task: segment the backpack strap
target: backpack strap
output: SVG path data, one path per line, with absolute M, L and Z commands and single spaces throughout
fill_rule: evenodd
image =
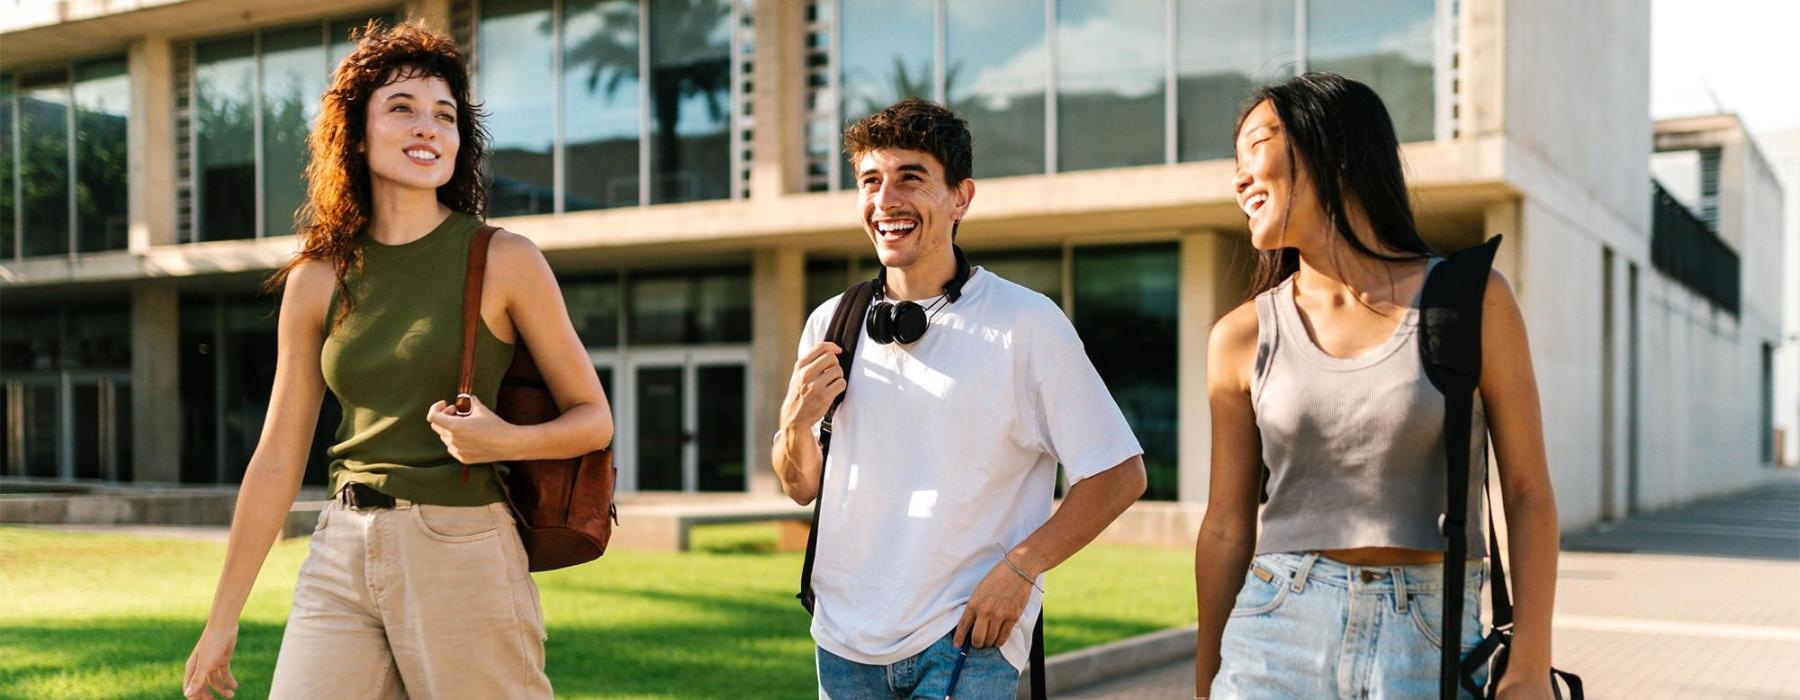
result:
M 1430 270 L 1421 299 L 1420 357 L 1428 378 L 1445 396 L 1443 433 L 1447 456 L 1447 504 L 1439 528 L 1446 539 L 1440 695 L 1447 700 L 1457 699 L 1460 670 L 1460 644 L 1467 551 L 1466 522 L 1470 488 L 1468 471 L 1474 394 L 1480 382 L 1482 345 L 1481 332 L 1484 297 L 1492 262 L 1501 238 L 1498 234 L 1485 243 L 1457 252 Z M 1500 553 L 1496 547 L 1490 551 L 1498 575 L 1489 590 L 1505 588 Z
M 876 283 L 871 280 L 851 285 L 842 295 L 826 333 L 827 339 L 837 344 L 841 349 L 838 360 L 846 381 L 846 389 L 833 400 L 822 421 L 819 439 L 821 454 L 819 490 L 815 497 L 812 518 L 797 597 L 809 614 L 813 612 L 816 599 L 812 586 L 812 574 L 815 562 L 826 462 L 829 455 L 832 433 L 832 421 L 836 411 L 846 397 L 857 345 L 862 334 L 863 322 L 874 295 Z

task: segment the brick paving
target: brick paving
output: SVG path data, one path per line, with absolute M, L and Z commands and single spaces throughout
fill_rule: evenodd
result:
M 1733 698 L 1753 700 L 1800 697 L 1800 478 L 1790 473 L 1748 493 L 1638 517 L 1567 537 L 1560 562 L 1556 622 L 1556 664 L 1583 675 L 1590 698 Z M 1057 695 L 1085 699 L 1192 698 L 1194 679 L 1191 663 L 1181 662 Z

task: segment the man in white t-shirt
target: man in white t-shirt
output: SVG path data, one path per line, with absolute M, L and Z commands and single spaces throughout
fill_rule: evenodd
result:
M 978 267 L 968 268 L 952 242 L 973 197 L 971 138 L 964 121 L 935 103 L 908 99 L 862 120 L 845 131 L 846 150 L 855 168 L 861 219 L 883 268 L 875 302 L 915 303 L 917 316 L 869 328 L 862 318 L 848 394 L 833 418 L 833 438 L 822 487 L 818 424 L 846 385 L 836 346 L 825 337 L 839 298 L 824 302 L 807 320 L 771 456 L 784 492 L 803 506 L 822 496 L 812 586 L 816 597 L 813 625 L 821 698 L 942 697 L 957 674 L 957 698 L 1012 697 L 1028 656 L 1032 630 L 1041 609 L 1042 575 L 1087 544 L 1144 492 L 1142 449 L 1083 349 L 1082 341 L 1054 301 Z M 1051 515 L 1058 463 L 1070 484 L 1062 505 Z

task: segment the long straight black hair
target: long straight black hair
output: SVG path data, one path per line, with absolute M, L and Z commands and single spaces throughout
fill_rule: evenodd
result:
M 1304 161 L 1326 217 L 1340 237 L 1358 254 L 1390 262 L 1408 261 L 1435 254 L 1418 231 L 1408 198 L 1395 130 L 1387 109 L 1378 95 L 1363 83 L 1333 73 L 1311 72 L 1258 89 L 1247 101 L 1237 117 L 1234 135 L 1240 131 L 1250 111 L 1265 101 L 1272 105 L 1285 133 L 1292 178 L 1297 171 L 1296 163 Z M 1251 298 L 1278 285 L 1299 269 L 1298 249 L 1286 248 L 1258 252 L 1257 268 L 1252 279 Z M 1374 251 L 1353 233 L 1347 202 L 1352 199 L 1361 207 L 1377 240 L 1387 249 L 1403 251 L 1399 256 Z

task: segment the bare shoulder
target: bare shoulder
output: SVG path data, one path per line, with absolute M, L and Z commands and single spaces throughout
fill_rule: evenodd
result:
M 490 265 L 502 265 L 510 268 L 516 266 L 524 267 L 538 265 L 543 259 L 543 254 L 532 240 L 522 235 L 503 229 L 496 229 L 489 249 Z
M 305 319 L 323 325 L 337 281 L 336 271 L 332 261 L 324 259 L 309 259 L 297 264 L 289 273 L 282 288 L 283 314 L 294 313 Z
M 1207 368 L 1208 383 L 1214 391 L 1230 390 L 1237 392 L 1249 392 L 1251 371 L 1255 356 L 1259 322 L 1254 299 L 1241 304 L 1216 321 L 1209 334 Z
M 1209 333 L 1209 352 L 1220 353 L 1239 354 L 1253 350 L 1258 338 L 1259 322 L 1254 300 L 1247 300 L 1217 320 Z

